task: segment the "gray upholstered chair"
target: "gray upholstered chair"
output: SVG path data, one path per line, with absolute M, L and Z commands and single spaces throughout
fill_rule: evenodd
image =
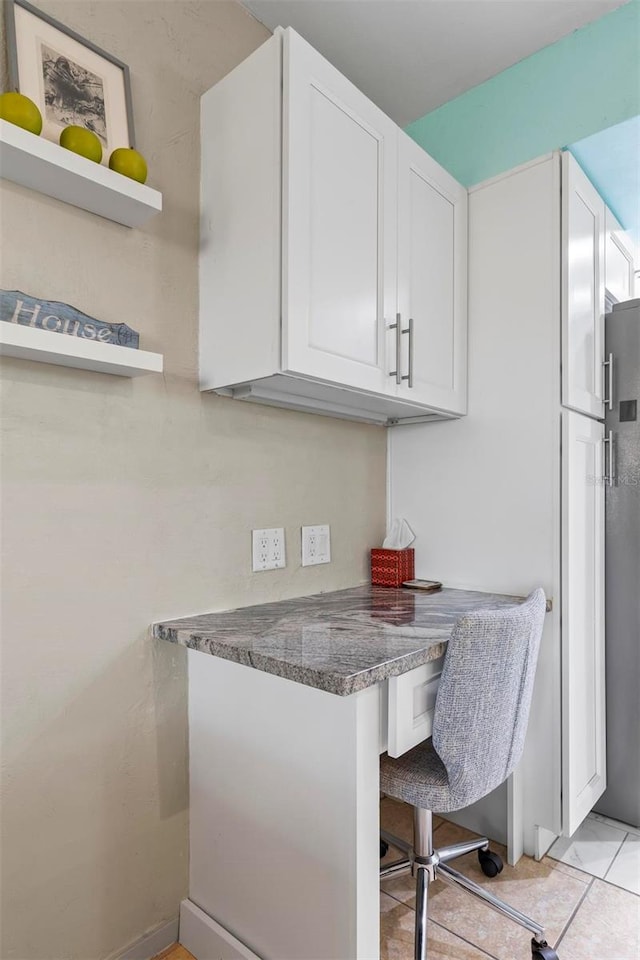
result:
M 429 882 L 439 878 L 462 889 L 533 933 L 532 955 L 540 960 L 557 960 L 557 953 L 546 943 L 542 926 L 501 901 L 448 865 L 449 861 L 477 849 L 483 873 L 493 877 L 502 870 L 502 860 L 490 850 L 486 837 L 433 850 L 432 812 L 445 813 L 458 810 L 477 801 L 505 781 L 522 756 L 546 603 L 544 592 L 539 588 L 520 604 L 493 610 L 479 610 L 458 620 L 448 644 L 435 706 L 432 738 L 397 758 L 381 757 L 381 791 L 414 806 L 414 846 L 382 830 L 382 840 L 407 854 L 404 858 L 381 868 L 381 878 L 389 878 L 410 868 L 417 881 L 415 937 L 415 960 L 427 960 L 427 911 Z

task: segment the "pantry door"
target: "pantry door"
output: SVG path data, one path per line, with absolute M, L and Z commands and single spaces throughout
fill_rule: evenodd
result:
M 604 425 L 595 420 L 565 409 L 562 414 L 562 551 L 563 563 L 562 658 L 563 834 L 570 837 L 593 807 L 606 788 L 606 716 L 604 598 L 604 492 L 605 476 L 611 468 L 609 444 L 604 444 Z

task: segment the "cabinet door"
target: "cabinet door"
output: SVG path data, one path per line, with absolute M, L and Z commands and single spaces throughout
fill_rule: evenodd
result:
M 284 39 L 283 240 L 282 370 L 366 390 L 384 393 L 387 389 L 384 349 L 384 319 L 395 315 L 396 186 L 397 128 L 383 113 L 298 35 L 287 29 Z
M 632 242 L 610 210 L 606 207 L 605 218 L 606 233 L 605 244 L 605 286 L 607 291 L 616 301 L 621 302 L 633 298 L 634 270 L 634 258 L 632 250 Z
M 605 307 L 604 266 L 605 204 L 574 158 L 567 152 L 562 157 L 563 180 L 562 185 L 563 221 L 563 367 L 562 404 L 593 416 L 603 417 L 604 311 Z
M 460 414 L 467 411 L 467 191 L 408 136 L 400 131 L 398 158 L 398 308 L 402 330 L 407 331 L 399 337 L 400 358 L 398 394 L 433 407 Z M 388 349 L 395 356 L 394 344 L 389 342 Z
M 604 541 L 603 424 L 579 414 L 565 410 L 563 414 L 563 476 L 562 513 L 563 599 L 562 604 L 563 834 L 571 836 L 606 788 L 604 601 Z

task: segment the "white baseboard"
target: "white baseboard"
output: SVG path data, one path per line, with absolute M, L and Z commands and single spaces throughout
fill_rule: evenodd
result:
M 556 834 L 543 827 L 536 826 L 535 831 L 535 859 L 539 861 L 544 857 L 554 843 L 558 838 Z
M 117 960 L 149 960 L 178 941 L 179 925 L 179 920 L 177 918 L 164 923 L 154 931 L 145 935 L 133 944 L 123 953 L 118 956 Z
M 180 925 L 179 942 L 198 960 L 260 960 L 260 958 L 191 901 L 187 899 L 182 902 L 180 908 Z

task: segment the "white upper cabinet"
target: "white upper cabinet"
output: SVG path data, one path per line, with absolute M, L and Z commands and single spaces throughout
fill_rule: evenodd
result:
M 284 50 L 283 211 L 283 258 L 285 266 L 282 306 L 282 370 L 380 393 L 386 390 L 384 318 L 395 312 L 395 213 L 397 128 L 380 110 L 297 34 L 290 32 Z
M 563 367 L 562 400 L 564 405 L 595 417 L 603 417 L 604 312 L 605 308 L 604 261 L 605 249 L 605 203 L 569 152 L 562 155 L 563 253 Z
M 633 242 L 607 207 L 605 215 L 605 227 L 606 231 L 605 246 L 605 285 L 607 293 L 618 302 L 625 301 L 633 298 L 634 272 Z
M 465 415 L 467 407 L 467 191 L 407 135 L 399 131 L 398 168 L 398 312 L 400 323 L 398 377 L 393 379 L 399 396 L 411 396 L 427 405 Z
M 563 652 L 562 674 L 563 756 L 563 834 L 572 835 L 606 788 L 605 642 L 604 625 L 604 428 L 601 422 L 564 409 L 562 428 L 563 455 L 562 534 L 563 578 L 562 592 Z M 610 460 L 611 452 L 607 449 L 606 460 Z
M 458 416 L 466 412 L 466 192 L 368 99 L 295 32 L 282 29 L 201 98 L 200 387 L 236 398 L 380 423 Z M 393 330 L 399 313 L 400 331 Z

